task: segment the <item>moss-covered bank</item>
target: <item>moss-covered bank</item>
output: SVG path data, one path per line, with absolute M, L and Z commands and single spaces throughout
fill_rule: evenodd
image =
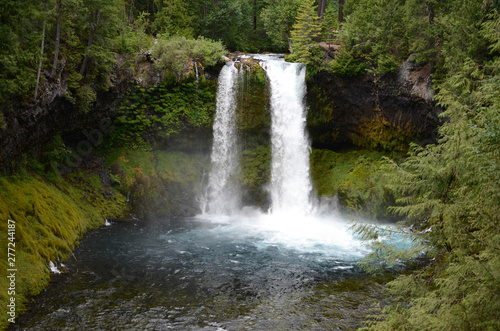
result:
M 344 212 L 355 216 L 387 220 L 393 219 L 394 215 L 388 214 L 387 207 L 395 203 L 392 192 L 385 184 L 384 177 L 388 171 L 383 158 L 389 154 L 383 152 L 360 150 L 353 150 L 338 152 L 322 149 L 313 149 L 311 156 L 311 177 L 318 196 L 323 197 L 338 197 L 340 206 Z
M 10 282 L 7 277 L 7 269 L 16 269 L 15 293 L 16 315 L 24 310 L 28 297 L 39 294 L 48 284 L 50 279 L 49 262 L 62 262 L 70 258 L 73 250 L 87 230 L 104 225 L 106 218 L 122 218 L 129 213 L 129 208 L 123 195 L 102 184 L 98 174 L 87 171 L 78 171 L 64 177 L 52 176 L 50 180 L 35 173 L 23 171 L 14 176 L 0 176 L 0 200 L 1 238 L 0 263 L 0 287 L 5 290 L 0 293 L 0 305 L 5 308 L 11 297 L 7 291 Z M 8 265 L 7 248 L 9 241 L 7 236 L 8 220 L 15 221 L 15 251 L 14 265 Z M 9 324 L 7 313 L 0 316 L 0 330 Z
M 122 149 L 106 150 L 106 163 L 94 161 L 100 166 L 84 170 L 77 168 L 62 176 L 51 172 L 37 173 L 31 170 L 22 170 L 15 175 L 0 177 L 0 214 L 2 235 L 0 245 L 5 248 L 0 251 L 0 288 L 9 289 L 7 270 L 13 268 L 7 266 L 8 220 L 15 221 L 16 315 L 24 310 L 29 297 L 37 295 L 49 284 L 50 278 L 49 264 L 51 260 L 58 265 L 72 257 L 72 252 L 87 231 L 104 225 L 106 219 L 125 220 L 131 218 L 131 214 L 141 218 L 194 215 L 199 213 L 199 203 L 197 199 L 202 191 L 206 172 L 205 168 L 209 161 L 207 153 L 187 153 L 161 150 L 151 151 Z M 5 308 L 11 298 L 6 290 L 0 293 L 0 304 Z M 3 314 L 0 320 L 0 329 L 7 328 L 9 315 Z

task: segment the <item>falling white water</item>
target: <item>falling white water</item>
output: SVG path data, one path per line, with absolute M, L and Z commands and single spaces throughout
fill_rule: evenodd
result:
M 310 253 L 319 254 L 325 258 L 343 261 L 353 261 L 366 256 L 370 250 L 366 245 L 354 237 L 349 228 L 346 220 L 331 203 L 314 201 L 313 211 L 313 197 L 309 163 L 310 151 L 310 143 L 306 132 L 305 81 L 305 68 L 303 64 L 285 62 L 283 56 L 271 55 L 251 56 L 259 60 L 261 66 L 266 72 L 270 88 L 272 157 L 271 164 L 271 179 L 268 186 L 271 199 L 270 213 L 266 213 L 251 207 L 241 206 L 242 197 L 235 178 L 240 170 L 236 120 L 236 96 L 238 89 L 247 84 L 244 77 L 240 76 L 233 62 L 226 64 L 220 74 L 217 98 L 216 116 L 214 123 L 214 139 L 211 159 L 212 167 L 209 177 L 207 200 L 200 201 L 203 213 L 200 218 L 219 225 L 213 230 L 230 233 L 230 237 L 250 236 L 254 245 L 259 248 L 276 247 Z M 241 65 L 239 72 L 244 75 L 245 66 Z M 245 102 L 243 97 L 238 100 Z M 208 212 L 204 212 L 207 205 Z
M 219 76 L 217 96 L 216 113 L 213 126 L 214 136 L 211 158 L 211 170 L 209 175 L 208 188 L 208 213 L 215 215 L 230 215 L 238 211 L 240 207 L 240 193 L 239 187 L 234 178 L 238 173 L 239 167 L 239 160 L 236 127 L 236 98 L 238 75 L 238 71 L 234 65 L 234 62 L 229 62 L 222 69 Z
M 298 215 L 307 215 L 312 211 L 311 196 L 312 187 L 309 168 L 310 144 L 305 130 L 306 120 L 306 111 L 304 100 L 306 90 L 305 83 L 305 65 L 298 63 L 287 63 L 282 60 L 270 59 L 260 63 L 266 71 L 271 87 L 272 130 L 271 134 L 272 148 L 271 183 L 270 189 L 272 205 L 272 213 L 284 213 Z
M 193 61 L 193 62 L 195 69 L 195 73 L 196 81 L 198 82 L 199 80 L 199 76 L 198 65 L 197 61 Z

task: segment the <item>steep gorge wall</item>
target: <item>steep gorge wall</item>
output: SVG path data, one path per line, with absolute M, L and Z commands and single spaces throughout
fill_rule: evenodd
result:
M 67 98 L 68 90 L 68 77 L 60 76 L 52 80 L 47 75 L 46 80 L 42 82 L 42 92 L 36 101 L 32 100 L 24 103 L 20 103 L 15 110 L 4 114 L 6 124 L 4 130 L 0 129 L 0 168 L 12 170 L 21 161 L 23 156 L 28 153 L 39 154 L 43 145 L 49 142 L 56 134 L 75 133 L 80 137 L 84 137 L 84 130 L 90 131 L 99 128 L 101 120 L 111 117 L 115 113 L 132 77 L 131 71 L 118 72 L 112 77 L 110 90 L 99 92 L 95 103 L 91 110 L 86 113 L 79 111 L 77 106 Z
M 321 74 L 313 78 L 308 84 L 308 101 L 309 105 L 308 126 L 313 145 L 318 147 L 336 149 L 353 146 L 371 149 L 382 149 L 392 151 L 405 151 L 410 141 L 424 144 L 436 142 L 437 138 L 437 128 L 442 121 L 438 116 L 442 110 L 434 103 L 431 87 L 430 64 L 423 65 L 412 62 L 411 56 L 401 67 L 398 73 L 386 75 L 378 79 L 367 77 L 335 77 L 329 74 Z
M 308 130 L 314 147 L 339 151 L 346 147 L 357 147 L 372 150 L 404 152 L 412 141 L 424 144 L 437 141 L 436 133 L 440 120 L 438 116 L 441 110 L 433 100 L 430 81 L 430 66 L 413 63 L 410 59 L 402 65 L 399 73 L 385 76 L 377 80 L 366 77 L 339 78 L 325 73 L 313 77 L 308 83 Z M 146 98 L 156 95 L 142 92 L 127 94 L 131 87 L 141 85 L 147 90 L 162 83 L 160 76 L 154 71 L 151 60 L 145 57 L 136 64 L 136 71 L 117 71 L 110 90 L 99 94 L 94 107 L 87 113 L 80 112 L 65 96 L 67 86 L 63 76 L 45 87 L 45 92 L 36 104 L 30 104 L 7 116 L 7 128 L 0 131 L 0 166 L 5 170 L 28 153 L 38 158 L 46 143 L 51 141 L 55 135 L 62 134 L 65 145 L 71 145 L 75 153 L 86 161 L 87 151 L 93 149 L 113 127 L 121 124 L 112 121 L 120 114 L 118 110 L 124 97 L 141 98 L 141 105 L 157 102 Z M 243 149 L 242 182 L 250 193 L 248 203 L 263 203 L 262 184 L 268 180 L 270 111 L 268 105 L 269 87 L 262 69 L 254 62 L 242 63 L 248 68 L 253 68 L 241 83 L 238 104 L 238 124 L 242 132 L 244 144 Z M 188 123 L 181 131 L 167 137 L 160 134 L 153 137 L 156 149 L 199 155 L 206 159 L 210 152 L 211 140 L 211 121 L 207 120 L 202 126 L 196 127 Z M 130 174 L 131 182 L 121 186 L 122 195 L 135 192 L 141 181 L 160 183 L 161 176 L 143 174 L 140 167 Z M 123 165 L 110 168 L 112 175 L 121 177 Z M 170 193 L 164 202 L 180 200 Z M 142 123 L 134 124 L 137 118 L 131 118 L 127 125 L 132 125 L 130 129 Z M 153 187 L 164 188 L 169 181 L 163 180 L 162 185 L 149 185 Z M 154 192 L 143 192 L 142 196 L 159 195 Z M 196 206 L 186 206 L 185 210 L 194 211 Z M 70 172 L 78 168 L 77 164 L 66 170 Z M 130 179 L 122 176 L 122 184 Z M 176 192 L 174 178 L 172 192 Z M 206 112 L 213 115 L 215 108 Z M 146 210 L 140 213 L 145 215 L 150 212 Z M 210 107 L 215 107 L 215 99 Z M 90 158 L 94 157 L 93 153 L 89 153 Z M 67 164 L 58 164 L 61 168 Z

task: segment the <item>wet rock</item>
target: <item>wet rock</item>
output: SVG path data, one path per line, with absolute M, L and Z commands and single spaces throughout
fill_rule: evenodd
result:
M 411 58 L 402 65 L 399 72 L 395 74 L 388 74 L 377 80 L 369 77 L 336 77 L 330 74 L 323 73 L 318 75 L 308 82 L 308 93 L 307 97 L 309 105 L 308 122 L 308 127 L 314 146 L 328 148 L 339 148 L 349 146 L 356 146 L 372 149 L 379 149 L 404 151 L 411 141 L 423 144 L 435 142 L 437 138 L 437 127 L 442 123 L 438 116 L 442 109 L 438 107 L 433 99 L 430 76 L 430 65 L 421 65 L 413 63 Z

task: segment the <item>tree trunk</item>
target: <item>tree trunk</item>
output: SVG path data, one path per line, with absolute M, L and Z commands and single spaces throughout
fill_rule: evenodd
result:
M 427 4 L 428 14 L 428 21 L 430 25 L 434 25 L 434 20 L 435 14 L 434 9 L 432 4 Z
M 57 17 L 56 34 L 55 43 L 54 58 L 52 71 L 50 76 L 51 78 L 55 77 L 57 69 L 60 45 L 61 24 L 62 6 L 62 0 L 57 0 Z
M 258 29 L 257 28 L 257 15 L 258 11 L 257 4 L 257 0 L 254 0 L 254 16 L 253 18 L 254 30 Z
M 343 7 L 345 0 L 339 0 L 339 10 L 338 19 L 339 23 L 343 23 L 344 18 L 343 11 Z
M 323 18 L 326 7 L 326 0 L 319 0 L 318 7 L 318 15 L 322 20 Z
M 46 26 L 46 22 L 44 20 L 43 27 L 42 36 L 41 49 L 41 53 L 40 58 L 37 75 L 37 79 L 36 83 L 34 100 L 36 101 L 38 93 L 38 87 L 40 79 L 41 71 L 43 60 L 44 48 L 45 30 Z
M 94 34 L 97 27 L 99 16 L 99 12 L 100 11 L 96 10 L 95 21 L 95 23 L 92 23 L 87 47 L 80 71 L 80 75 L 84 75 L 88 58 L 90 48 L 92 45 Z
M 131 0 L 130 5 L 130 7 L 128 19 L 128 24 L 131 25 L 133 21 L 133 14 L 134 0 Z M 148 5 L 149 7 L 149 2 Z

